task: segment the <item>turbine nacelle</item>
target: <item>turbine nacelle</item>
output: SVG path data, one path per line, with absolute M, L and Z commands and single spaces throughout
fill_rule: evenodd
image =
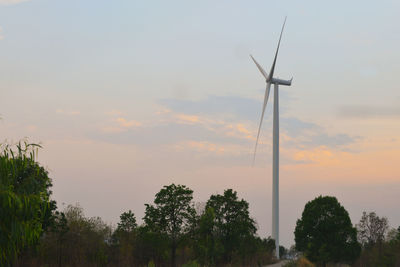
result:
M 271 73 L 270 72 L 269 76 L 265 71 L 255 59 L 251 54 L 250 56 L 257 67 L 266 80 L 266 83 L 277 84 L 288 86 L 290 86 L 293 78 L 289 80 L 285 80 L 271 77 L 271 75 L 274 71 L 274 69 L 271 69 Z M 273 68 L 275 67 L 275 64 L 274 63 Z
M 269 79 L 271 80 L 266 82 L 268 83 L 269 81 L 269 83 L 282 85 L 287 86 L 291 86 L 291 85 L 293 78 L 292 78 L 289 80 L 285 80 L 277 78 L 271 78 L 273 79 Z

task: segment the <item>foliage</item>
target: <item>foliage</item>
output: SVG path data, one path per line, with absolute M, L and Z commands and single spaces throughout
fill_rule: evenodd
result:
M 224 195 L 212 195 L 207 202 L 204 213 L 200 217 L 198 225 L 196 249 L 195 250 L 201 264 L 206 265 L 213 265 L 238 261 L 243 263 L 248 255 L 252 256 L 256 254 L 261 246 L 262 241 L 256 239 L 255 234 L 256 231 L 255 222 L 249 215 L 249 206 L 247 202 L 243 200 L 239 200 L 236 193 L 232 189 L 224 190 Z
M 126 233 L 130 233 L 134 231 L 137 227 L 136 219 L 134 215 L 130 209 L 128 212 L 125 212 L 120 215 L 120 221 L 118 224 L 117 231 L 118 231 Z
M 133 251 L 134 253 L 136 243 L 137 227 L 136 219 L 134 213 L 130 210 L 127 212 L 125 212 L 120 215 L 120 221 L 116 229 L 113 234 L 113 240 L 115 247 L 115 252 L 117 259 L 116 260 L 120 265 L 129 266 L 134 264 Z
M 16 151 L 5 145 L 1 146 L 0 161 L 0 266 L 164 266 L 168 265 L 191 266 L 261 266 L 273 263 L 273 252 L 276 243 L 272 238 L 262 239 L 256 235 L 256 223 L 249 215 L 249 204 L 244 200 L 238 198 L 237 193 L 231 189 L 224 190 L 224 194 L 213 194 L 204 205 L 198 207 L 198 215 L 193 204 L 193 191 L 185 186 L 172 184 L 164 187 L 155 195 L 154 205 L 145 204 L 146 208 L 143 225 L 138 226 L 134 213 L 130 210 L 121 214 L 119 222 L 114 230 L 98 217 L 86 218 L 80 205 L 70 205 L 62 212 L 56 211 L 56 203 L 50 199 L 52 185 L 46 170 L 37 163 L 36 157 L 38 145 L 18 143 Z M 314 266 L 308 259 L 320 265 L 342 262 L 352 263 L 360 253 L 356 229 L 352 225 L 347 212 L 334 197 L 325 197 L 321 196 L 306 204 L 301 218 L 297 222 L 295 232 L 296 247 L 287 250 L 280 246 L 281 257 L 286 254 L 292 259 L 299 256 L 297 249 L 306 256 L 290 262 L 285 266 Z M 363 251 L 354 266 L 400 266 L 400 227 L 388 231 L 388 220 L 384 217 L 380 218 L 374 212 L 364 213 L 358 225 L 358 237 L 363 245 Z
M 196 215 L 192 202 L 193 196 L 193 191 L 185 186 L 183 185 L 179 185 L 171 184 L 171 185 L 163 187 L 156 195 L 153 205 L 146 204 L 146 208 L 144 220 L 146 225 L 153 232 L 167 235 L 171 245 L 171 263 L 174 267 L 176 263 L 176 250 L 179 242 L 190 229 L 190 223 Z
M 388 242 L 395 242 L 400 241 L 400 232 L 396 229 L 393 228 L 389 230 L 386 236 L 385 241 Z
M 11 265 L 19 253 L 24 249 L 37 243 L 44 230 L 51 225 L 52 219 L 52 214 L 55 207 L 55 202 L 50 200 L 51 193 L 50 188 L 52 185 L 47 171 L 36 162 L 37 149 L 41 146 L 35 144 L 21 143 L 16 144 L 16 150 L 12 149 L 9 145 L 0 145 L 0 216 L 1 220 L 0 225 L 0 265 Z
M 358 239 L 360 243 L 364 246 L 373 246 L 374 244 L 383 242 L 385 238 L 385 235 L 389 228 L 387 218 L 383 217 L 381 218 L 374 212 L 367 213 L 364 211 L 359 223 L 356 225 L 358 232 Z
M 262 266 L 273 262 L 272 250 L 274 249 L 274 242 L 271 238 L 261 239 L 255 235 L 255 222 L 249 217 L 248 203 L 237 198 L 237 193 L 227 189 L 223 195 L 212 195 L 199 216 L 195 214 L 192 202 L 192 191 L 184 186 L 169 185 L 162 188 L 155 198 L 154 205 L 146 205 L 146 212 L 143 225 L 138 226 L 133 211 L 123 212 L 114 231 L 98 217 L 86 218 L 80 205 L 69 205 L 61 212 L 55 212 L 50 227 L 43 233 L 37 250 L 28 250 L 20 257 L 14 267 L 25 266 L 165 266 L 172 264 L 172 231 L 175 226 L 173 222 L 180 223 L 179 231 L 175 231 L 176 243 L 176 255 L 175 264 L 179 266 Z M 218 213 L 214 212 L 214 207 L 218 207 Z M 232 245 L 228 242 L 240 242 Z M 237 233 L 235 228 L 240 229 Z
M 302 215 L 301 219 L 297 220 L 295 231 L 295 236 L 296 248 L 300 251 L 304 252 L 305 256 L 310 260 L 324 265 L 329 262 L 352 262 L 357 258 L 360 252 L 360 246 L 357 241 L 356 230 L 352 225 L 347 211 L 340 204 L 335 197 L 324 196 L 320 196 L 306 204 Z
M 356 267 L 371 266 L 387 267 L 396 266 L 400 266 L 400 241 L 396 241 L 388 242 L 377 243 L 367 247 L 362 251 L 360 258 L 356 262 L 354 266 Z
M 69 205 L 64 212 L 68 222 L 69 231 L 66 235 L 65 248 L 72 257 L 65 259 L 73 265 L 85 263 L 88 265 L 94 264 L 99 265 L 104 265 L 108 262 L 107 248 L 107 244 L 111 239 L 111 227 L 102 221 L 101 218 L 97 217 L 86 218 L 83 213 L 83 209 L 77 205 L 75 206 Z
M 371 226 L 371 230 L 374 230 L 375 232 L 366 243 L 360 257 L 357 261 L 354 266 L 380 266 L 384 267 L 395 266 L 400 266 L 400 228 L 389 231 L 387 235 L 386 240 L 381 237 L 384 235 L 384 229 L 387 229 L 388 222 L 387 219 L 377 217 L 373 212 L 373 219 L 368 218 L 368 222 L 373 221 L 378 221 L 378 226 Z M 366 224 L 366 227 L 370 227 L 370 224 Z M 367 216 L 372 214 L 366 214 L 362 214 Z
M 397 232 L 394 237 L 393 240 L 397 242 L 400 242 L 400 226 L 399 226 L 396 231 Z
M 208 207 L 201 216 L 198 221 L 197 237 L 197 241 L 195 244 L 195 248 L 196 254 L 201 264 L 207 266 L 214 265 L 219 255 L 222 253 L 223 249 L 222 245 L 216 233 L 215 218 L 214 208 Z
M 133 253 L 135 258 L 135 262 L 140 266 L 143 266 L 151 262 L 155 263 L 156 267 L 161 265 L 169 260 L 169 244 L 170 246 L 169 237 L 164 233 L 154 232 L 150 230 L 148 226 L 139 226 L 137 230 L 136 245 Z
M 182 265 L 182 267 L 199 267 L 203 266 L 201 265 L 195 260 L 193 261 L 191 261 Z
M 36 259 L 39 266 L 47 264 L 51 266 L 60 266 L 64 265 L 71 266 L 105 266 L 109 260 L 108 250 L 111 237 L 111 228 L 98 217 L 87 218 L 84 216 L 83 209 L 78 205 L 68 205 L 63 212 L 58 214 L 56 226 L 46 233 L 41 240 L 38 255 L 33 255 Z M 36 266 L 31 263 L 27 264 L 31 259 L 20 262 L 20 266 Z

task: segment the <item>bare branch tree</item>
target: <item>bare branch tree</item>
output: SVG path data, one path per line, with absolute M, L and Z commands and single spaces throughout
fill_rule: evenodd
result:
M 389 228 L 388 220 L 385 216 L 381 218 L 374 212 L 367 213 L 364 211 L 360 221 L 356 226 L 358 231 L 358 239 L 360 243 L 364 246 L 374 245 L 374 244 L 383 242 L 386 234 Z

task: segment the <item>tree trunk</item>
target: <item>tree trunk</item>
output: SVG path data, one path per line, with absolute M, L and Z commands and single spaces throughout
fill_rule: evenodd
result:
M 172 241 L 171 252 L 171 267 L 175 267 L 176 265 L 176 241 L 174 240 Z
M 61 267 L 61 263 L 62 251 L 62 244 L 61 240 L 59 240 L 58 244 L 59 242 L 58 257 L 58 267 Z

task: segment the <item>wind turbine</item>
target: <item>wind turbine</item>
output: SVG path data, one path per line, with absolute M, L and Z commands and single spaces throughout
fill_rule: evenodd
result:
M 278 91 L 280 85 L 290 86 L 293 78 L 289 80 L 285 80 L 274 78 L 274 72 L 280 44 L 282 35 L 286 21 L 286 17 L 280 34 L 278 45 L 276 51 L 274 60 L 271 68 L 268 75 L 265 71 L 251 55 L 250 55 L 259 70 L 266 80 L 266 88 L 262 110 L 261 118 L 259 126 L 254 152 L 253 160 L 253 164 L 254 164 L 257 147 L 261 128 L 268 99 L 271 85 L 274 84 L 274 97 L 273 120 L 273 183 L 272 206 L 272 238 L 275 239 L 276 256 L 279 260 L 279 95 Z

